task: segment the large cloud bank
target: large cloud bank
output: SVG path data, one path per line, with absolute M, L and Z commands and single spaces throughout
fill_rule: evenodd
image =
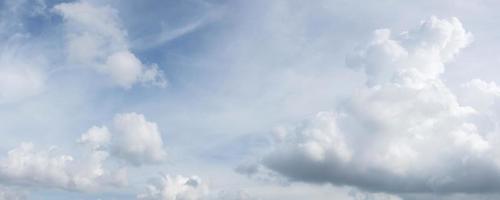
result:
M 445 72 L 445 65 L 472 41 L 472 35 L 464 29 L 460 21 L 456 18 L 442 19 L 432 17 L 414 29 L 400 34 L 395 34 L 386 29 L 375 31 L 371 40 L 358 48 L 347 57 L 347 65 L 366 74 L 366 87 L 358 89 L 336 112 L 320 112 L 299 124 L 279 129 L 273 151 L 263 159 L 263 165 L 293 180 L 356 186 L 364 189 L 399 193 L 412 192 L 431 192 L 444 193 L 463 192 L 468 193 L 500 191 L 500 172 L 498 119 L 493 110 L 498 101 L 499 89 L 495 83 L 476 80 L 464 84 L 461 92 L 454 94 L 439 77 Z M 475 94 L 474 97 L 456 94 Z

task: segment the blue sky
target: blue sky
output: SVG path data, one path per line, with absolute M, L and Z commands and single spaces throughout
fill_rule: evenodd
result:
M 2 0 L 0 6 L 0 199 L 127 199 L 156 200 L 331 199 L 342 200 L 497 199 L 500 191 L 499 107 L 498 48 L 498 2 L 485 0 L 399 1 L 358 1 L 336 0 L 303 1 L 147 0 L 142 1 L 126 0 Z

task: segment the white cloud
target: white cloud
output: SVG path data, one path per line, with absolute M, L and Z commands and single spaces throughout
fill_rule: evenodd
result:
M 466 31 L 458 19 L 443 20 L 432 16 L 429 20 L 422 22 L 420 26 L 412 30 L 394 36 L 389 29 L 376 30 L 371 41 L 366 45 L 360 47 L 353 53 L 347 57 L 347 64 L 353 68 L 361 68 L 368 76 L 367 84 L 372 85 L 382 84 L 394 81 L 405 82 L 405 84 L 413 84 L 417 87 L 428 79 L 436 79 L 440 74 L 444 72 L 444 64 L 451 60 L 458 52 L 472 41 L 472 34 Z
M 496 159 L 500 151 L 497 147 L 499 142 L 497 129 L 485 129 L 480 117 L 486 117 L 476 109 L 461 105 L 455 96 L 439 78 L 444 71 L 444 65 L 469 43 L 472 37 L 455 17 L 449 20 L 439 19 L 433 17 L 412 31 L 406 32 L 393 38 L 389 30 L 376 30 L 373 40 L 348 57 L 348 64 L 365 72 L 367 77 L 367 86 L 358 90 L 335 112 L 321 112 L 300 124 L 281 130 L 273 150 L 263 161 L 264 165 L 294 180 L 313 182 L 325 182 L 342 185 L 350 185 L 371 190 L 390 192 L 439 192 L 443 193 L 458 192 L 497 191 L 500 177 L 500 160 Z M 477 89 L 496 94 L 495 84 L 485 84 L 474 81 Z
M 17 33 L 12 33 L 6 41 L 0 41 L 2 45 L 0 48 L 0 103 L 6 103 L 19 101 L 28 97 L 37 95 L 45 89 L 45 79 L 46 75 L 43 69 L 46 64 L 46 59 L 38 52 L 34 52 L 35 46 L 27 43 L 31 43 L 29 35 Z
M 14 188 L 0 186 L 0 200 L 27 200 L 26 193 L 18 189 L 14 189 Z
M 351 197 L 351 200 L 401 200 L 403 199 L 399 197 L 394 195 L 383 193 L 373 193 L 360 191 L 356 190 L 353 190 L 349 192 L 349 196 Z
M 84 154 L 82 158 L 77 160 L 74 156 L 57 153 L 55 147 L 45 150 L 36 149 L 33 143 L 24 143 L 19 146 L 9 151 L 6 157 L 0 160 L 0 180 L 9 184 L 22 185 L 50 188 L 57 188 L 69 190 L 88 191 L 93 191 L 102 190 L 111 186 L 118 186 L 126 184 L 124 177 L 126 172 L 122 170 L 112 172 L 104 168 L 103 163 L 108 156 L 108 152 L 102 151 L 92 150 Z
M 142 114 L 132 113 L 126 113 L 124 114 L 118 114 L 114 117 L 113 124 L 113 152 L 118 156 L 138 165 L 145 163 L 157 163 L 165 160 L 166 152 L 164 149 L 161 134 L 156 123 L 147 121 Z
M 131 88 L 135 83 L 151 84 L 161 87 L 166 87 L 166 81 L 161 70 L 160 71 L 156 65 L 146 66 L 130 51 L 127 39 L 127 34 L 120 23 L 117 10 L 107 6 L 97 6 L 85 1 L 78 1 L 76 2 L 59 4 L 54 7 L 54 11 L 63 17 L 66 30 L 67 47 L 67 53 L 71 62 L 87 66 L 102 74 L 108 75 L 114 84 L 126 89 Z
M 98 127 L 94 126 L 80 136 L 77 142 L 83 145 L 83 151 L 75 156 L 67 154 L 61 154 L 59 149 L 55 146 L 45 149 L 36 148 L 33 143 L 23 143 L 7 152 L 6 157 L 0 157 L 0 181 L 10 185 L 31 186 L 45 188 L 56 188 L 73 191 L 93 192 L 100 191 L 104 191 L 112 188 L 126 186 L 128 181 L 126 168 L 112 168 L 106 164 L 109 154 L 106 148 L 111 139 L 110 133 L 106 127 Z
M 198 176 L 187 177 L 180 175 L 173 176 L 171 175 L 163 175 L 159 178 L 150 180 L 150 184 L 148 184 L 143 192 L 137 195 L 137 200 L 252 200 L 256 198 L 243 191 L 230 191 L 220 190 L 212 188 Z
M 208 194 L 208 186 L 203 183 L 200 178 L 196 176 L 188 177 L 181 176 L 179 175 L 175 176 L 165 175 L 160 178 L 157 183 L 153 183 L 148 185 L 145 192 L 138 195 L 137 198 L 140 200 L 200 200 L 205 198 Z
M 458 93 L 459 101 L 461 103 L 473 107 L 478 110 L 482 112 L 488 112 L 491 107 L 495 105 L 496 101 L 500 95 L 500 87 L 494 82 L 488 82 L 478 79 L 474 79 L 461 85 L 461 87 Z
M 79 137 L 78 142 L 89 145 L 94 149 L 97 149 L 109 143 L 111 139 L 111 134 L 108 129 L 108 128 L 104 126 L 102 127 L 92 126 L 86 133 L 82 134 L 80 138 Z
M 0 103 L 13 102 L 38 94 L 43 90 L 44 86 L 44 79 L 42 73 L 32 69 L 28 68 L 18 68 L 16 69 L 0 69 Z
M 124 113 L 116 114 L 111 125 L 109 126 L 94 126 L 87 130 L 77 141 L 90 147 L 91 149 L 95 150 L 110 151 L 112 156 L 115 156 L 135 165 L 150 164 L 158 164 L 165 160 L 167 154 L 164 148 L 163 140 L 157 124 L 153 122 L 147 121 L 144 115 L 132 112 L 133 113 Z

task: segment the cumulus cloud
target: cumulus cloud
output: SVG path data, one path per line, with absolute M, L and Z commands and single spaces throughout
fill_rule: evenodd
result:
M 156 123 L 148 121 L 144 116 L 144 115 L 132 112 L 133 113 L 121 113 L 114 116 L 111 126 L 94 126 L 87 130 L 77 141 L 90 147 L 95 150 L 103 150 L 111 152 L 112 155 L 138 166 L 144 164 L 154 164 L 161 163 L 166 157 L 166 153 L 160 131 Z
M 152 183 L 147 186 L 145 191 L 137 196 L 137 199 L 142 200 L 199 200 L 203 198 L 208 195 L 208 186 L 202 182 L 200 178 L 196 176 L 186 177 L 178 175 L 176 176 L 164 175 L 158 180 L 154 183 Z
M 171 176 L 173 175 L 162 175 L 160 178 L 152 179 L 143 192 L 137 195 L 137 200 L 253 200 L 255 198 L 243 191 L 229 191 L 213 189 L 205 182 L 201 178 L 197 176 L 186 177 L 181 175 Z
M 482 112 L 487 112 L 496 104 L 496 100 L 500 95 L 500 86 L 494 82 L 490 82 L 484 81 L 480 79 L 473 79 L 461 85 L 461 87 L 458 93 L 459 102 L 465 105 L 471 106 L 478 110 Z
M 108 75 L 114 84 L 123 88 L 130 88 L 137 83 L 150 84 L 161 87 L 166 87 L 166 82 L 163 73 L 156 64 L 148 65 L 143 64 L 129 48 L 127 37 L 127 32 L 123 28 L 120 23 L 117 10 L 109 6 L 98 6 L 83 0 L 70 3 L 62 3 L 55 6 L 54 11 L 63 17 L 66 33 L 66 46 L 68 57 L 71 62 L 87 66 L 102 74 Z
M 347 57 L 348 65 L 365 73 L 367 82 L 366 86 L 357 91 L 334 112 L 320 112 L 299 124 L 281 128 L 272 151 L 262 161 L 265 166 L 293 180 L 355 186 L 369 190 L 400 193 L 413 192 L 435 192 L 439 193 L 500 191 L 500 160 L 498 160 L 498 130 L 494 116 L 483 113 L 481 108 L 472 105 L 464 105 L 439 77 L 445 71 L 445 64 L 453 59 L 459 51 L 471 42 L 472 35 L 464 29 L 458 18 L 440 19 L 432 17 L 413 30 L 396 35 L 387 29 L 375 31 L 373 38 L 367 44 L 360 47 Z M 472 81 L 464 87 L 495 97 L 498 92 L 497 84 Z M 483 121 L 489 119 L 489 124 Z
M 413 84 L 425 83 L 425 80 L 420 81 L 415 79 L 436 79 L 440 74 L 444 72 L 444 64 L 451 60 L 460 50 L 472 42 L 473 35 L 466 31 L 463 27 L 460 21 L 456 18 L 452 18 L 448 20 L 441 20 L 433 16 L 428 20 L 424 21 L 415 29 L 394 36 L 389 29 L 384 29 L 376 30 L 373 35 L 373 38 L 365 45 L 358 47 L 358 49 L 348 56 L 346 60 L 349 67 L 363 70 L 366 74 L 368 78 L 366 82 L 370 85 L 383 84 L 387 82 L 399 81 L 393 79 L 404 79 L 407 84 L 411 81 L 415 81 Z
M 114 117 L 113 124 L 114 135 L 113 144 L 113 151 L 116 155 L 129 161 L 132 163 L 139 165 L 143 163 L 157 163 L 163 161 L 166 155 L 166 151 L 164 149 L 162 137 L 160 132 L 156 123 L 147 121 L 142 114 L 132 113 L 125 113 L 123 114 L 118 114 Z
M 78 156 L 60 153 L 56 146 L 46 149 L 36 148 L 33 143 L 23 143 L 17 147 L 8 151 L 6 156 L 0 158 L 0 181 L 8 184 L 81 191 L 90 192 L 125 186 L 128 181 L 126 168 L 118 168 L 109 166 L 108 159 L 111 155 L 116 156 L 136 165 L 162 162 L 166 154 L 160 133 L 155 123 L 147 121 L 143 115 L 135 113 L 116 114 L 110 130 L 105 126 L 94 126 L 90 128 L 78 138 L 77 142 L 83 146 L 84 151 Z
M 126 171 L 122 170 L 118 170 L 113 172 L 105 169 L 103 163 L 109 155 L 104 151 L 96 151 L 92 150 L 85 153 L 80 159 L 76 159 L 74 156 L 56 153 L 57 149 L 53 147 L 47 150 L 37 149 L 33 143 L 22 143 L 21 145 L 9 151 L 6 157 L 0 159 L 0 180 L 9 184 L 51 188 L 58 188 L 67 190 L 88 191 L 95 191 L 112 186 L 120 186 L 126 184 Z
M 25 200 L 27 199 L 26 194 L 22 191 L 13 188 L 0 186 L 0 200 Z
M 111 138 L 111 134 L 108 129 L 108 128 L 104 126 L 102 127 L 92 126 L 88 131 L 81 135 L 81 136 L 78 140 L 79 143 L 84 143 L 82 144 L 90 145 L 93 149 L 97 149 L 108 144 L 110 142 Z

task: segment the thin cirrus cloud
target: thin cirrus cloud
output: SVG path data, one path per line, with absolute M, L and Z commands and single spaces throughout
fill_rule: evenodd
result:
M 498 138 L 496 129 L 483 129 L 484 126 L 495 127 L 487 123 L 496 124 L 498 118 L 473 103 L 466 104 L 460 103 L 462 96 L 458 96 L 449 89 L 440 77 L 445 70 L 445 65 L 472 41 L 472 34 L 465 30 L 460 21 L 456 18 L 442 19 L 432 17 L 411 30 L 397 35 L 386 29 L 376 30 L 368 43 L 359 47 L 347 57 L 347 65 L 367 75 L 366 87 L 361 88 L 334 112 L 321 112 L 299 124 L 280 128 L 276 135 L 274 150 L 263 159 L 263 165 L 293 180 L 311 182 L 353 186 L 373 191 L 396 193 L 471 193 L 499 191 L 500 170 L 498 156 Z M 495 83 L 487 83 L 478 79 L 465 84 L 466 89 L 482 94 L 479 98 L 498 98 L 498 88 Z

